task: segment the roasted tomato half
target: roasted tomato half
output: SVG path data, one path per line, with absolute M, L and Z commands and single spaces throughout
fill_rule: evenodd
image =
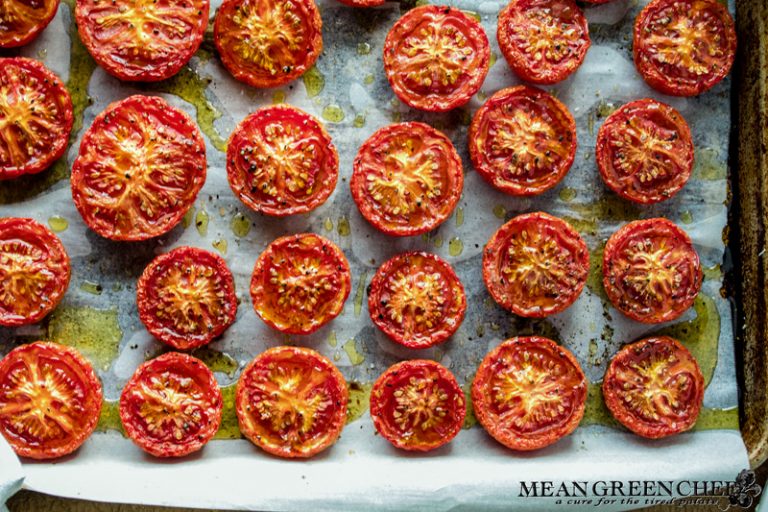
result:
M 102 407 L 102 386 L 90 363 L 75 349 L 54 343 L 36 342 L 15 348 L 0 361 L 0 432 L 19 456 L 35 459 L 53 459 L 72 453 L 84 443 L 96 428 Z
M 314 332 L 337 316 L 341 311 L 351 289 L 351 276 L 348 262 L 342 251 L 330 241 L 320 236 L 309 233 L 282 237 L 272 242 L 256 261 L 252 277 L 250 291 L 255 310 L 259 317 L 272 328 L 291 334 L 308 334 Z
M 475 115 L 469 131 L 469 150 L 474 167 L 485 180 L 499 190 L 508 194 L 519 196 L 537 195 L 555 186 L 567 173 L 574 161 L 577 145 L 575 121 L 566 106 L 549 93 L 533 87 L 518 86 L 501 90 L 488 99 Z
M 15 178 L 22 175 L 38 173 L 46 169 L 65 153 L 73 121 L 73 109 L 70 95 L 61 80 L 41 63 L 31 59 L 18 57 L 14 58 L 0 58 L 0 180 Z
M 576 359 L 569 351 L 547 338 L 534 336 L 513 338 L 504 342 L 488 354 L 479 367 L 472 385 L 472 397 L 475 416 L 488 433 L 502 444 L 514 450 L 536 450 L 552 444 L 575 430 L 583 416 L 587 394 L 587 381 Z
M 457 8 L 443 6 L 425 5 L 409 11 L 397 21 L 386 37 L 383 56 L 384 68 L 389 82 L 399 99 L 413 108 L 428 111 L 444 112 L 466 104 L 481 86 L 489 70 L 490 58 L 490 49 L 487 37 L 479 22 Z
M 227 149 L 227 176 L 232 190 L 251 209 L 268 215 L 281 216 L 308 212 L 325 202 L 334 190 L 338 176 L 338 154 L 329 134 L 318 120 L 297 108 L 286 105 L 277 105 L 260 109 L 244 119 L 235 130 L 230 138 Z
M 369 312 L 373 323 L 395 342 L 410 348 L 425 348 L 443 342 L 456 332 L 463 320 L 466 309 L 466 296 L 460 280 L 450 265 L 436 255 L 422 252 L 410 252 L 395 256 L 380 267 L 370 283 L 368 300 Z
M 422 234 L 434 229 L 448 218 L 456 206 L 462 193 L 464 179 L 461 160 L 453 144 L 445 135 L 426 124 L 414 122 L 389 125 L 375 132 L 360 148 L 354 162 L 354 170 L 350 183 L 352 196 L 364 218 L 382 232 L 396 236 L 408 236 Z
M 241 432 L 258 447 L 274 455 L 287 458 L 308 458 L 326 449 L 336 442 L 346 422 L 348 395 L 346 382 L 337 368 L 325 357 L 311 349 L 295 347 L 276 347 L 267 350 L 255 358 L 243 372 L 236 388 L 236 410 Z
M 31 219 L 21 218 L 1 218 L 0 223 L 0 326 L 19 326 L 38 322 L 55 308 L 64 296 L 70 282 L 70 261 L 64 247 L 56 235 L 43 225 Z
M 55 16 L 60 2 L 59 0 L 1 0 L 0 5 L 0 48 L 10 48 L 24 45 L 35 39 L 47 26 Z M 0 70 L 4 67 L 5 63 L 0 63 Z
M 513 0 L 499 13 L 497 36 L 499 46 L 506 60 L 514 72 L 525 81 L 540 84 L 552 84 L 562 81 L 572 74 L 583 62 L 591 43 L 586 18 L 573 0 Z
M 216 433 L 220 425 L 223 406 L 222 394 L 213 374 L 202 361 L 185 354 L 170 352 L 142 364 L 124 387 L 120 399 L 120 417 L 126 433 L 133 442 L 148 453 L 157 457 L 181 457 L 201 449 Z
M 189 61 L 200 45 L 208 22 L 209 0 L 117 0 L 113 1 L 93 0 L 76 0 L 76 20 L 80 37 L 94 60 L 108 72 L 121 80 L 136 81 L 159 81 L 173 76 Z
M 185 350 L 205 345 L 223 333 L 235 320 L 237 308 L 234 279 L 223 258 L 206 250 L 190 247 L 180 247 L 154 259 L 140 277 L 137 287 L 137 301 L 140 319 L 151 334 L 163 342 L 179 350 Z
M 272 0 L 225 0 L 217 12 L 214 23 L 214 40 L 223 64 L 236 79 L 254 87 L 265 88 L 283 85 L 299 77 L 313 65 L 322 51 L 322 22 L 319 11 L 313 0 L 288 0 L 276 2 Z
M 606 372 L 602 386 L 605 403 L 615 418 L 634 433 L 647 438 L 661 438 L 688 430 L 694 426 L 702 405 L 705 386 L 704 379 L 696 361 L 690 352 L 675 339 L 665 336 L 658 336 L 645 339 L 623 347 L 612 360 Z
M 388 0 L 338 0 L 343 4 L 354 7 L 370 7 L 382 5 Z
M 690 308 L 699 292 L 702 284 L 702 272 L 698 255 L 689 237 L 683 230 L 667 219 L 656 218 L 631 222 L 612 235 L 605 246 L 603 265 L 603 281 L 606 294 L 615 307 L 628 317 L 643 323 L 659 323 L 674 320 Z
M 638 70 L 648 84 L 663 93 L 678 96 L 695 96 L 708 90 L 718 83 L 729 73 L 735 58 L 737 39 L 734 21 L 727 8 L 717 0 L 653 0 L 645 7 L 636 20 L 634 31 L 634 61 Z
M 539 212 L 516 216 L 496 231 L 483 251 L 483 276 L 486 286 L 494 300 L 506 309 L 520 316 L 539 318 L 562 312 L 578 299 L 586 282 L 590 268 L 588 248 L 579 233 L 565 221 L 545 213 Z
M 626 199 L 643 204 L 660 202 L 670 198 L 680 191 L 691 175 L 694 159 L 694 148 L 689 127 L 679 112 L 670 106 L 651 99 L 643 99 L 626 104 L 609 116 L 599 130 L 596 146 L 596 159 L 601 176 L 607 185 L 615 192 Z
M 370 411 L 375 427 L 379 433 L 397 448 L 412 451 L 427 451 L 435 449 L 448 443 L 458 434 L 462 427 L 466 412 L 464 393 L 452 373 L 442 365 L 430 360 L 410 360 L 395 364 L 385 371 L 377 380 L 372 389 L 370 399 Z
M 95 120 L 83 137 L 79 152 L 72 169 L 71 184 L 74 203 L 86 223 L 101 236 L 115 240 L 146 240 L 166 233 L 179 222 L 192 205 L 205 180 L 206 174 L 205 144 L 199 130 L 188 114 L 171 106 L 161 98 L 136 95 L 110 105 Z

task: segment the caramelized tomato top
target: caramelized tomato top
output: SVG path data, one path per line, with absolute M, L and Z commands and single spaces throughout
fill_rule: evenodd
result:
M 227 149 L 227 174 L 230 185 L 237 196 L 249 207 L 269 215 L 282 216 L 308 212 L 325 202 L 335 188 L 338 176 L 338 153 L 323 125 L 315 118 L 296 108 L 286 105 L 277 105 L 260 109 L 243 120 L 232 134 Z
M 409 106 L 422 110 L 443 112 L 466 104 L 481 86 L 488 72 L 490 59 L 490 49 L 487 37 L 480 23 L 460 10 L 453 7 L 426 5 L 412 9 L 399 19 L 389 32 L 385 41 L 383 58 L 386 75 L 396 95 Z
M 538 212 L 517 216 L 501 227 L 493 236 L 486 246 L 483 257 L 483 278 L 492 297 L 503 307 L 518 315 L 526 317 L 544 317 L 561 312 L 570 306 L 579 296 L 586 282 L 589 271 L 589 252 L 586 244 L 576 230 L 563 220 L 545 213 Z
M 74 349 L 53 343 L 36 342 L 14 348 L 0 363 L 0 432 L 19 456 L 37 459 L 50 459 L 64 456 L 77 450 L 92 433 L 97 425 L 102 405 L 102 387 L 90 363 Z
M 65 153 L 73 121 L 72 101 L 69 93 L 60 79 L 40 62 L 26 58 L 0 58 L 0 180 L 14 178 L 26 174 L 38 173 L 46 169 Z M 3 5 L 15 4 L 15 0 L 3 0 Z
M 696 361 L 689 351 L 677 341 L 666 336 L 648 338 L 626 346 L 612 359 L 603 381 L 603 393 L 607 407 L 620 422 L 637 434 L 649 438 L 661 438 L 688 430 L 695 424 L 702 405 L 705 386 L 704 379 Z
M 683 230 L 667 219 L 658 218 L 631 222 L 615 233 L 606 244 L 603 262 L 603 280 L 606 293 L 615 307 L 634 320 L 646 323 L 659 323 L 673 320 L 683 314 L 693 303 L 701 288 L 702 274 L 699 258 L 688 236 Z
M 60 240 L 46 227 L 32 219 L 14 218 L 1 218 L 0 223 L 0 326 L 19 326 L 38 322 L 55 308 L 64 296 L 70 280 L 70 260 Z
M 633 49 L 636 67 L 648 84 L 666 94 L 681 96 L 694 96 L 706 91 L 718 83 L 729 73 L 735 59 L 737 40 L 734 21 L 726 7 L 716 0 L 652 0 L 639 15 L 635 24 Z
M 186 64 L 200 46 L 208 22 L 209 0 L 120 0 L 111 1 L 93 0 L 76 0 L 76 15 L 78 31 L 83 42 L 99 65 L 111 74 L 122 80 L 155 81 L 162 80 L 175 74 Z
M 501 90 L 493 95 L 477 112 L 470 127 L 469 138 L 470 155 L 475 168 L 482 177 L 496 188 L 511 195 L 526 196 L 539 194 L 555 186 L 565 175 L 573 163 L 577 146 L 575 121 L 565 105 L 544 90 L 526 86 L 519 86 Z
M 194 122 L 182 111 L 171 106 L 161 98 L 135 95 L 110 105 L 95 120 L 83 137 L 79 153 L 72 170 L 71 183 L 74 204 L 89 227 L 102 236 L 115 240 L 145 240 L 166 233 L 176 225 L 192 205 L 206 178 L 205 147 L 202 136 Z
M 452 143 L 444 134 L 423 123 L 411 122 L 389 125 L 375 132 L 360 148 L 354 162 L 354 170 L 350 183 L 353 198 L 363 216 L 380 231 L 393 236 L 411 236 L 431 231 L 448 218 L 457 204 L 463 188 L 463 176 L 461 160 Z
M 308 458 L 326 449 L 337 440 L 346 422 L 348 392 L 345 380 L 339 371 L 329 360 L 313 350 L 295 347 L 275 347 L 264 352 L 255 358 L 242 374 L 236 389 L 236 409 L 242 433 L 256 445 L 271 454 L 288 458 Z
M 214 24 L 214 40 L 224 65 L 235 78 L 255 87 L 274 87 L 288 83 L 301 75 L 313 65 L 322 51 L 322 21 L 314 0 L 286 0 L 278 2 L 271 0 L 225 0 L 217 12 Z
M 3 0 L 0 4 L 0 48 L 10 48 L 24 45 L 35 39 L 47 26 L 56 14 L 60 1 L 56 0 Z M 0 64 L 1 69 L 4 64 Z

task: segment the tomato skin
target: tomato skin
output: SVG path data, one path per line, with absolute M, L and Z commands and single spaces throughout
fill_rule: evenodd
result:
M 348 262 L 342 251 L 334 244 L 323 237 L 309 233 L 281 237 L 272 242 L 256 261 L 251 281 L 250 293 L 256 314 L 270 327 L 288 334 L 311 334 L 336 317 L 342 310 L 351 289 L 351 275 Z
M 445 6 L 425 5 L 410 10 L 397 21 L 387 35 L 384 45 L 383 62 L 388 81 L 398 98 L 411 107 L 425 111 L 445 112 L 466 104 L 482 85 L 490 66 L 490 48 L 488 39 L 480 23 L 457 8 Z M 422 52 L 416 50 L 420 45 Z
M 214 23 L 214 41 L 223 64 L 234 78 L 254 87 L 261 88 L 275 87 L 289 83 L 305 73 L 316 61 L 323 49 L 322 36 L 322 22 L 319 11 L 313 0 L 293 0 L 282 2 L 273 2 L 273 0 L 225 0 L 217 11 Z M 255 26 L 259 24 L 266 37 L 256 39 L 255 43 L 261 43 L 288 40 L 288 44 L 295 44 L 299 49 L 286 48 L 284 43 L 281 49 L 282 57 L 272 58 L 273 53 L 279 53 L 274 45 L 258 48 L 252 46 L 248 30 L 236 21 L 247 8 L 252 15 L 250 19 Z M 270 10 L 273 26 L 264 21 L 264 15 L 253 14 L 260 10 Z M 265 68 L 260 62 L 267 62 L 269 69 Z M 242 54 L 244 50 L 250 57 Z M 299 24 L 294 20 L 301 19 Z
M 464 179 L 461 160 L 450 139 L 430 126 L 420 122 L 409 122 L 389 125 L 378 130 L 362 144 L 354 161 L 354 169 L 350 184 L 352 196 L 363 217 L 376 228 L 386 234 L 394 236 L 412 236 L 428 232 L 436 228 L 450 216 L 458 203 L 462 192 Z M 429 182 L 438 182 L 435 187 Z
M 583 239 L 576 230 L 563 220 L 542 212 L 518 215 L 498 229 L 486 245 L 483 254 L 483 278 L 489 292 L 495 301 L 504 308 L 522 317 L 543 318 L 564 311 L 576 301 L 584 288 L 590 268 L 589 251 Z
M 633 49 L 636 68 L 649 85 L 662 93 L 675 96 L 696 96 L 710 89 L 729 74 L 735 59 L 737 38 L 734 21 L 727 8 L 716 0 L 652 0 L 635 19 Z M 689 32 L 680 34 L 683 29 Z M 659 48 L 663 48 L 661 56 Z
M 516 337 L 505 341 L 485 356 L 479 367 L 472 385 L 471 393 L 475 415 L 479 422 L 493 438 L 510 449 L 522 451 L 536 450 L 552 444 L 573 432 L 583 417 L 587 393 L 587 380 L 576 358 L 567 350 L 549 339 L 537 336 L 525 337 Z M 519 414 L 513 415 L 516 406 L 518 411 L 531 416 L 527 421 Z M 537 421 L 545 423 L 540 425 L 531 424 Z
M 602 387 L 605 404 L 617 420 L 634 433 L 646 438 L 657 439 L 680 433 L 690 429 L 694 426 L 703 403 L 705 382 L 697 362 L 691 353 L 675 339 L 667 336 L 657 336 L 644 339 L 623 347 L 612 359 L 604 377 Z M 639 411 L 630 405 L 637 403 L 641 405 L 644 400 L 647 406 L 654 408 Z M 652 386 L 662 381 L 659 389 Z M 675 406 L 668 401 L 675 400 Z
M 470 157 L 477 172 L 491 185 L 502 192 L 516 196 L 529 196 L 541 194 L 558 184 L 567 173 L 574 162 L 577 145 L 575 120 L 565 105 L 548 93 L 540 89 L 527 86 L 517 86 L 498 91 L 476 112 L 469 130 L 469 145 Z
M 370 413 L 376 430 L 396 448 L 411 451 L 424 452 L 436 449 L 452 441 L 462 428 L 466 413 L 464 394 L 454 376 L 448 369 L 436 362 L 429 360 L 407 360 L 396 364 L 387 369 L 373 385 L 370 398 Z
M 178 224 L 194 202 L 206 178 L 205 144 L 197 126 L 186 113 L 171 106 L 163 98 L 134 95 L 110 105 L 98 115 L 83 137 L 78 156 L 73 165 L 71 177 L 72 196 L 76 207 L 88 226 L 103 237 L 118 241 L 142 241 L 165 234 Z
M 339 0 L 339 2 L 345 5 L 353 7 L 371 7 L 383 5 L 388 0 Z
M 596 145 L 596 159 L 601 176 L 608 187 L 624 198 L 637 203 L 646 204 L 661 202 L 674 196 L 683 188 L 692 173 L 694 161 L 694 148 L 689 127 L 682 115 L 672 107 L 651 99 L 641 99 L 624 105 L 609 116 L 599 130 Z M 623 168 L 633 163 L 637 164 L 631 169 Z
M 309 458 L 326 449 L 336 442 L 346 422 L 348 397 L 347 386 L 343 376 L 330 360 L 311 349 L 296 347 L 274 347 L 257 356 L 244 370 L 237 384 L 236 393 L 236 409 L 241 432 L 258 447 L 275 456 L 286 458 Z
M 38 61 L 22 57 L 0 58 L 0 125 L 4 126 L 0 132 L 0 180 L 12 179 L 27 174 L 35 174 L 46 170 L 57 160 L 63 156 L 66 151 L 73 122 L 73 109 L 70 95 L 62 81 L 51 71 Z M 29 121 L 34 121 L 35 128 L 34 133 Z M 15 142 L 13 146 L 9 145 L 6 138 Z M 29 99 L 26 101 L 18 101 L 21 96 Z
M 63 245 L 57 236 L 46 227 L 32 219 L 7 217 L 0 219 L 0 326 L 14 327 L 36 323 L 43 319 L 59 304 L 69 286 L 71 271 L 70 259 Z
M 156 258 L 146 267 L 137 284 L 137 301 L 140 320 L 154 337 L 178 350 L 185 350 L 205 345 L 221 335 L 235 320 L 237 305 L 234 279 L 223 258 L 209 251 L 191 247 L 179 247 Z
M 630 222 L 611 236 L 605 247 L 603 261 L 603 282 L 606 293 L 614 307 L 633 320 L 644 323 L 661 323 L 676 319 L 691 307 L 701 288 L 703 276 L 699 258 L 687 233 L 667 219 L 657 218 Z
M 368 305 L 370 317 L 374 324 L 396 343 L 411 348 L 426 348 L 444 342 L 458 330 L 464 318 L 466 307 L 466 296 L 462 283 L 450 265 L 436 255 L 423 252 L 408 252 L 396 256 L 382 264 L 372 279 L 369 286 Z
M 555 84 L 565 79 L 577 70 L 583 62 L 591 43 L 588 26 L 586 18 L 573 0 L 512 0 L 499 14 L 497 36 L 499 46 L 506 60 L 514 72 L 525 81 L 537 84 Z M 532 40 L 533 36 L 538 35 L 540 40 Z
M 75 12 L 79 36 L 94 60 L 110 74 L 124 81 L 154 82 L 166 79 L 176 74 L 191 58 L 200 46 L 208 22 L 209 0 L 186 0 L 182 3 L 171 0 L 117 0 L 113 2 L 102 2 L 98 0 L 77 0 Z
M 60 0 L 42 0 L 39 10 L 21 0 L 4 0 L 0 5 L 0 48 L 11 48 L 23 46 L 33 41 L 48 25 L 56 15 Z M 22 19 L 22 25 L 20 26 L 13 21 L 20 17 L 30 19 L 26 24 Z M 19 16 L 18 10 L 26 12 Z M 16 10 L 15 14 L 9 11 Z
M 286 105 L 276 105 L 260 109 L 244 119 L 231 135 L 227 148 L 227 177 L 233 192 L 251 209 L 268 215 L 283 216 L 309 212 L 324 203 L 335 189 L 338 177 L 338 153 L 322 123 L 300 109 Z M 273 174 L 256 176 L 271 165 Z M 287 148 L 279 153 L 278 144 Z
M 127 436 L 140 448 L 153 456 L 163 458 L 184 456 L 199 450 L 214 436 L 220 425 L 223 407 L 223 397 L 214 375 L 201 360 L 185 354 L 168 352 L 141 365 L 124 387 L 120 399 L 120 417 Z
M 102 406 L 103 395 L 101 384 L 90 363 L 76 349 L 54 343 L 40 341 L 16 347 L 0 361 L 0 431 L 18 456 L 42 460 L 58 458 L 76 451 L 90 436 L 97 426 Z M 71 431 L 61 428 L 64 422 Z

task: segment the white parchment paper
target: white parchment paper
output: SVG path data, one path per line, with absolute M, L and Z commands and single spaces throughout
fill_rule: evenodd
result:
M 599 290 L 588 287 L 570 310 L 543 321 L 524 321 L 496 307 L 481 281 L 481 249 L 503 221 L 521 212 L 542 210 L 571 219 L 581 228 L 591 250 L 596 248 L 627 220 L 664 215 L 687 229 L 708 271 L 702 294 L 712 300 L 721 320 L 716 365 L 705 395 L 705 407 L 723 409 L 738 407 L 731 306 L 720 294 L 722 275 L 717 269 L 725 254 L 722 234 L 727 222 L 727 161 L 730 124 L 730 79 L 698 99 L 664 97 L 647 87 L 632 66 L 631 25 L 645 1 L 615 0 L 607 5 L 586 8 L 593 44 L 581 69 L 568 80 L 549 89 L 568 105 L 577 120 L 579 147 L 574 167 L 557 188 L 536 198 L 513 198 L 492 190 L 473 170 L 466 151 L 467 124 L 475 110 L 496 90 L 520 83 L 504 62 L 495 40 L 496 18 L 503 1 L 450 0 L 445 2 L 478 13 L 490 39 L 495 61 L 480 93 L 466 107 L 443 115 L 417 112 L 400 103 L 389 88 L 380 60 L 385 34 L 402 12 L 395 2 L 376 9 L 350 9 L 332 0 L 321 0 L 325 51 L 316 65 L 325 85 L 318 94 L 317 81 L 298 81 L 277 90 L 255 90 L 232 79 L 216 58 L 201 52 L 189 63 L 198 80 L 211 81 L 204 92 L 208 107 L 219 114 L 212 126 L 203 126 L 208 147 L 208 178 L 193 211 L 208 213 L 207 231 L 181 225 L 158 240 L 134 244 L 108 242 L 87 229 L 74 207 L 66 179 L 26 201 L 0 205 L 0 216 L 30 216 L 46 223 L 53 214 L 67 219 L 69 228 L 59 234 L 73 261 L 73 280 L 61 307 L 115 308 L 122 336 L 117 357 L 100 370 L 107 398 L 114 400 L 139 363 L 162 348 L 139 323 L 135 305 L 135 280 L 155 255 L 180 245 L 226 248 L 225 257 L 235 276 L 240 303 L 236 323 L 211 347 L 233 358 L 241 368 L 264 348 L 289 342 L 313 348 L 332 358 L 350 381 L 370 382 L 396 360 L 430 357 L 449 367 L 463 384 L 470 381 L 481 358 L 509 335 L 538 333 L 555 337 L 576 354 L 591 382 L 599 382 L 611 356 L 624 344 L 659 329 L 629 321 L 602 300 Z M 27 488 L 57 495 L 116 502 L 260 510 L 359 510 L 363 507 L 384 510 L 552 509 L 552 499 L 520 498 L 520 480 L 560 480 L 702 479 L 731 480 L 749 463 L 738 430 L 696 431 L 653 443 L 608 426 L 582 426 L 570 437 L 545 450 L 521 455 L 502 448 L 477 427 L 462 431 L 452 444 L 424 456 L 398 452 L 375 434 L 368 414 L 347 426 L 338 445 L 307 462 L 283 461 L 266 455 L 244 441 L 213 441 L 199 454 L 177 461 L 158 461 L 147 456 L 115 432 L 95 434 L 76 455 L 55 463 L 23 463 Z M 351 200 L 348 183 L 356 148 L 377 129 L 396 120 L 422 120 L 446 132 L 464 158 L 465 191 L 455 214 L 430 236 L 395 239 L 379 233 L 362 218 Z M 323 118 L 340 153 L 340 182 L 328 202 L 310 214 L 280 220 L 251 213 L 234 197 L 226 182 L 224 154 L 215 147 L 247 113 L 275 101 L 284 101 Z M 594 164 L 594 140 L 606 108 L 644 97 L 656 98 L 677 107 L 690 123 L 699 159 L 693 179 L 678 196 L 660 205 L 628 208 L 603 186 Z M 256 256 L 277 236 L 311 230 L 330 238 L 345 251 L 353 271 L 353 291 L 341 317 L 311 336 L 287 338 L 264 325 L 252 310 L 247 286 Z M 394 344 L 374 328 L 368 317 L 365 287 L 378 266 L 395 253 L 414 249 L 435 252 L 454 265 L 468 292 L 468 316 L 455 337 L 438 347 L 414 352 Z M 197 108 L 168 87 L 124 85 L 97 68 L 89 79 L 88 92 L 93 101 L 84 114 L 84 127 L 111 102 L 136 93 L 159 94 L 195 117 Z M 69 7 L 64 4 L 44 35 L 20 52 L 43 60 L 66 81 L 79 56 L 71 52 L 68 32 L 72 22 Z M 0 355 L 22 338 L 46 336 L 43 325 L 0 330 Z M 234 234 L 231 224 L 234 215 L 243 215 L 252 226 L 245 236 Z M 646 503 L 607 503 L 606 509 L 629 509 Z M 238 371 L 231 375 L 216 373 L 223 386 L 237 380 Z M 693 309 L 676 323 L 697 320 Z M 80 138 L 66 157 L 72 164 Z M 88 283 L 98 283 L 102 292 L 96 296 Z

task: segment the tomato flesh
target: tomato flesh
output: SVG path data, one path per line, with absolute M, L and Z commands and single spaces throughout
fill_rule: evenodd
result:
M 251 209 L 270 215 L 282 216 L 309 212 L 326 201 L 335 188 L 338 176 L 338 153 L 323 125 L 315 118 L 296 108 L 284 104 L 260 109 L 246 118 L 236 129 L 230 139 L 227 149 L 227 174 L 230 185 L 236 195 Z
M 616 419 L 633 432 L 647 438 L 662 438 L 688 430 L 695 424 L 702 405 L 705 386 L 703 376 L 695 359 L 689 351 L 677 341 L 666 336 L 648 338 L 626 346 L 612 359 L 603 382 L 603 393 L 606 405 Z
M 10 48 L 22 46 L 31 42 L 46 28 L 57 12 L 60 0 L 3 0 L 0 4 L 0 48 Z M 4 66 L 0 65 L 0 69 Z
M 469 140 L 470 155 L 475 168 L 488 183 L 505 193 L 518 196 L 527 196 L 540 194 L 559 183 L 573 164 L 577 146 L 575 121 L 565 105 L 548 93 L 536 88 L 525 86 L 519 86 L 501 90 L 493 95 L 477 112 L 470 127 Z
M 171 106 L 161 98 L 135 95 L 110 105 L 98 116 L 85 134 L 72 170 L 71 184 L 74 203 L 86 223 L 101 236 L 115 240 L 146 240 L 166 233 L 179 223 L 194 201 L 205 180 L 206 174 L 205 144 L 199 130 L 193 121 L 182 111 Z
M 629 223 L 614 234 L 606 244 L 603 262 L 603 281 L 606 294 L 615 307 L 628 317 L 643 323 L 659 323 L 674 320 L 690 308 L 700 290 L 703 276 L 698 255 L 686 233 L 668 219 L 648 219 Z
M 17 57 L 13 58 L 0 58 L 0 180 L 15 178 L 25 174 L 36 174 L 48 168 L 63 155 L 66 150 L 73 121 L 72 101 L 69 93 L 60 79 L 40 62 L 27 58 Z
M 427 451 L 435 449 L 448 443 L 458 434 L 462 427 L 466 412 L 464 394 L 451 372 L 437 362 L 426 360 L 408 360 L 393 365 L 378 378 L 371 391 L 370 410 L 374 425 L 379 433 L 397 448 L 412 451 Z
M 35 459 L 53 459 L 72 453 L 82 445 L 96 428 L 102 405 L 102 387 L 90 363 L 75 349 L 52 343 L 37 342 L 14 348 L 0 363 L 0 432 L 19 456 Z
M 502 444 L 514 450 L 536 450 L 552 444 L 575 430 L 583 416 L 587 393 L 586 379 L 576 359 L 572 354 L 549 339 L 536 336 L 513 338 L 504 342 L 486 356 L 478 369 L 472 388 L 472 397 L 475 414 L 478 420 L 493 438 Z
M 157 457 L 181 457 L 199 450 L 214 436 L 220 425 L 223 406 L 222 394 L 213 374 L 202 361 L 188 355 L 170 352 L 142 364 L 124 387 L 120 400 L 120 417 L 127 435 L 135 444 L 148 453 Z
M 342 375 L 329 360 L 313 350 L 295 347 L 274 347 L 256 357 L 244 371 L 237 384 L 236 397 L 236 409 L 241 432 L 258 447 L 271 454 L 287 458 L 308 458 L 330 447 L 338 438 L 345 424 L 348 395 L 346 383 Z

